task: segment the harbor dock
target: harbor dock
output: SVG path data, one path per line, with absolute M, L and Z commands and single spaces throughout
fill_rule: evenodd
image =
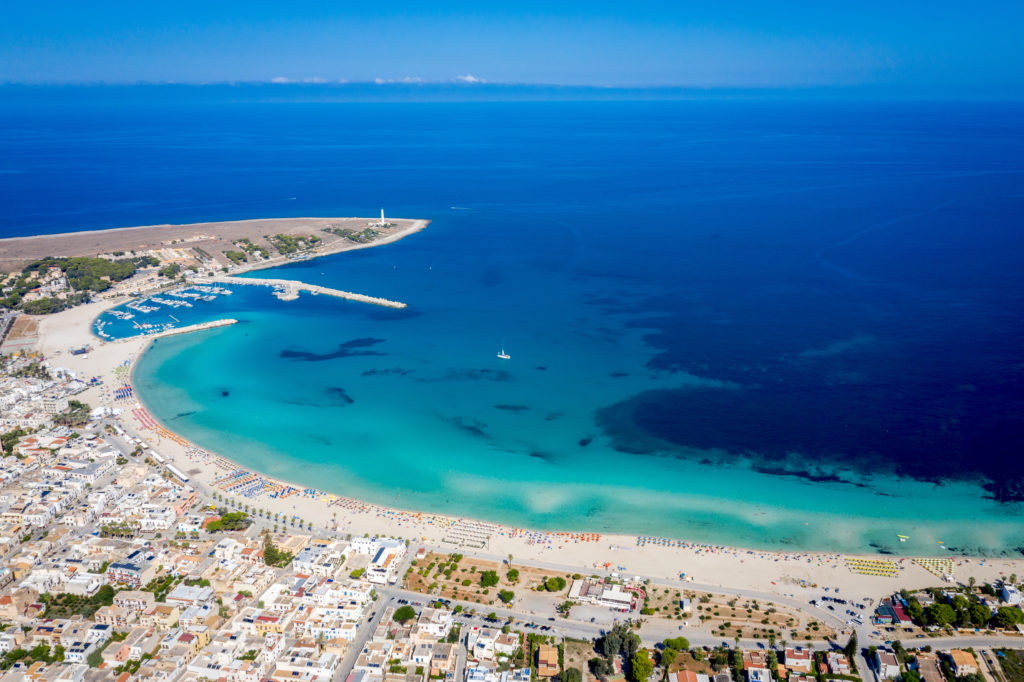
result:
M 386 307 L 400 309 L 407 307 L 405 303 L 390 300 L 306 283 L 295 280 L 222 276 L 190 279 L 190 283 L 205 284 L 212 283 L 257 286 L 269 286 L 277 289 L 276 297 L 285 301 L 297 299 L 300 291 L 305 291 L 315 294 L 319 294 Z
M 223 319 L 200 323 L 177 328 L 172 328 L 147 335 L 151 339 L 211 329 L 236 324 L 239 320 L 230 318 Z M 113 343 L 129 341 L 138 337 L 132 336 L 115 339 Z

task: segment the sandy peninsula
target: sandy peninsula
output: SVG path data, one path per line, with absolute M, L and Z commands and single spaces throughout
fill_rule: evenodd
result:
M 161 250 L 177 251 L 182 258 L 209 258 L 218 266 L 232 266 L 233 272 L 272 267 L 288 261 L 288 256 L 278 253 L 269 239 L 281 234 L 293 237 L 316 235 L 320 242 L 309 251 L 311 255 L 318 256 L 390 243 L 423 229 L 430 223 L 425 220 L 388 219 L 383 226 L 374 227 L 376 234 L 371 241 L 360 243 L 342 235 L 346 231 L 361 233 L 377 220 L 364 218 L 318 218 L 302 217 L 213 222 L 182 225 L 153 225 L 0 239 L 0 272 L 12 272 L 35 260 L 47 257 L 70 257 Z M 236 267 L 224 254 L 237 251 L 241 240 L 249 240 L 254 246 L 265 248 L 270 257 L 264 259 L 252 258 Z

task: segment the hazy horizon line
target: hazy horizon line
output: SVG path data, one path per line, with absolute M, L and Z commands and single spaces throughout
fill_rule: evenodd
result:
M 286 93 L 299 91 L 374 94 L 458 93 L 464 95 L 484 95 L 488 93 L 578 95 L 604 96 L 625 95 L 676 98 L 753 97 L 777 98 L 811 96 L 842 99 L 862 97 L 886 100 L 969 101 L 981 100 L 1014 102 L 1024 100 L 1024 93 L 1011 93 L 986 87 L 970 89 L 934 88 L 923 86 L 912 88 L 887 84 L 743 86 L 735 85 L 624 85 L 494 82 L 467 75 L 455 79 L 435 81 L 416 79 L 378 79 L 366 81 L 329 80 L 314 78 L 295 79 L 279 77 L 266 80 L 184 81 L 145 81 L 123 82 L 94 81 L 40 82 L 0 81 L 0 88 L 10 91 L 93 91 L 177 89 L 202 90 L 259 88 Z

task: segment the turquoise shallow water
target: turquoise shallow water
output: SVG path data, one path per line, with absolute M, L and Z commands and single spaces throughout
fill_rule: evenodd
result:
M 605 296 L 624 295 L 612 282 L 553 274 L 543 289 L 545 304 L 498 305 L 518 295 L 514 278 L 487 288 L 488 296 L 460 290 L 460 278 L 451 274 L 473 266 L 465 258 L 441 256 L 461 238 L 461 231 L 442 222 L 402 243 L 367 252 L 334 256 L 259 274 L 331 282 L 347 279 L 365 284 L 355 289 L 410 301 L 412 312 L 395 312 L 318 296 L 280 303 L 263 288 L 235 287 L 236 294 L 189 313 L 204 319 L 234 315 L 242 324 L 213 332 L 162 339 L 141 359 L 136 371 L 137 391 L 156 416 L 194 441 L 250 467 L 290 481 L 398 507 L 439 511 L 541 528 L 636 532 L 755 547 L 938 553 L 939 541 L 969 551 L 995 552 L 1024 540 L 1018 518 L 970 483 L 932 483 L 847 472 L 847 484 L 758 474 L 747 464 L 712 464 L 678 456 L 676 451 L 638 455 L 620 452 L 596 424 L 593 411 L 639 392 L 659 388 L 729 391 L 741 390 L 728 382 L 646 366 L 655 353 L 642 339 L 649 330 L 632 326 L 635 315 L 602 313 Z M 503 340 L 513 359 L 501 362 L 494 354 Z M 909 543 L 898 544 L 897 533 L 911 536 Z
M 104 151 L 147 169 L 143 176 L 115 172 L 91 210 L 128 224 L 284 215 L 372 215 L 382 203 L 392 215 L 433 219 L 429 229 L 393 245 L 296 264 L 259 275 L 294 278 L 407 302 L 402 312 L 309 295 L 287 304 L 254 287 L 174 314 L 184 323 L 230 316 L 243 322 L 217 331 L 161 340 L 139 361 L 137 392 L 158 418 L 197 443 L 269 474 L 375 502 L 547 528 L 634 532 L 745 546 L 935 554 L 944 546 L 971 553 L 1016 553 L 1024 546 L 1023 395 L 1024 284 L 1021 111 L 994 106 L 719 103 L 456 105 L 241 105 L 220 110 L 146 115 L 147 126 L 99 120 L 65 147 L 105 170 Z M 512 360 L 494 357 L 503 344 Z

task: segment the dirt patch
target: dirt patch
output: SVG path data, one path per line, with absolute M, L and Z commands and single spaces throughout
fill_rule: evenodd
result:
M 696 660 L 690 652 L 683 652 L 678 654 L 674 661 L 669 664 L 668 669 L 669 672 L 683 671 L 689 671 L 711 675 L 715 672 L 707 659 Z
M 589 660 L 597 656 L 592 643 L 573 640 L 566 640 L 563 658 L 563 664 L 565 669 L 572 668 L 576 668 L 582 673 L 584 682 L 597 679 L 590 673 L 588 664 Z
M 693 614 L 701 620 L 703 626 L 711 630 L 712 634 L 726 638 L 745 638 L 764 639 L 796 643 L 801 640 L 818 640 L 835 635 L 833 630 L 819 621 L 788 607 L 769 602 L 692 591 Z
M 38 319 L 25 315 L 21 315 L 15 320 L 7 337 L 8 340 L 17 340 L 27 338 L 36 338 L 38 335 Z
M 553 603 L 564 600 L 573 576 L 514 564 L 467 558 L 458 553 L 448 554 L 430 552 L 421 559 L 415 560 L 404 580 L 404 588 L 437 597 L 473 602 L 485 605 L 502 605 L 499 595 L 501 591 L 511 591 L 516 597 L 543 584 L 548 577 L 562 577 L 566 582 L 565 587 L 555 592 L 544 592 L 545 596 L 551 597 Z M 483 585 L 484 575 L 492 571 L 499 578 L 496 585 Z

